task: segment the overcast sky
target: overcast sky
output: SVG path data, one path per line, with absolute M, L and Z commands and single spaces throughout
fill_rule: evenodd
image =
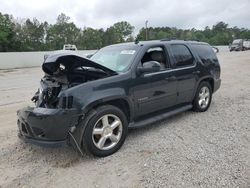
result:
M 31 18 L 35 17 L 42 21 L 47 21 L 50 23 L 55 23 L 56 17 L 62 12 L 71 17 L 71 19 L 79 27 L 106 28 L 116 22 L 125 20 L 134 25 L 137 31 L 145 25 L 145 20 L 148 20 L 148 26 L 167 26 L 181 28 L 192 28 L 203 29 L 206 25 L 210 26 L 219 21 L 223 21 L 229 24 L 229 26 L 234 26 L 250 28 L 250 0 L 169 0 L 70 0 L 16 0 L 1 0 L 0 5 L 0 12 L 11 14 L 15 17 L 22 18 Z

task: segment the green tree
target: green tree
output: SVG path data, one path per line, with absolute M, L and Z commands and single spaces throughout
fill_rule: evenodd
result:
M 102 47 L 103 45 L 103 41 L 102 39 L 104 32 L 102 29 L 98 30 L 91 28 L 85 28 L 82 32 L 82 36 L 80 37 L 80 41 L 78 43 L 79 48 L 82 49 L 98 49 Z
M 136 40 L 139 41 L 145 41 L 146 39 L 146 30 L 144 27 L 141 29 L 140 30 L 137 36 L 136 35 Z
M 32 22 L 30 19 L 27 19 L 23 26 L 22 25 L 21 32 L 22 40 L 21 42 L 24 50 L 31 51 L 39 50 L 43 50 L 45 43 L 45 25 L 48 23 L 40 23 L 35 17 Z
M 63 45 L 66 44 L 76 44 L 78 41 L 80 37 L 80 31 L 82 31 L 78 28 L 76 26 L 73 22 L 69 22 L 70 19 L 71 18 L 62 13 L 57 17 L 57 21 L 56 24 L 52 25 L 49 25 L 47 31 L 46 43 L 49 49 L 51 50 L 55 50 L 62 49 Z
M 129 38 L 130 36 L 131 38 L 131 35 L 134 29 L 134 26 L 133 26 L 129 23 L 125 21 L 120 21 L 122 22 L 118 22 L 113 25 L 114 30 L 119 40 L 119 42 L 123 42 Z
M 121 21 L 116 23 L 112 26 L 108 28 L 105 32 L 104 37 L 104 44 L 108 45 L 109 44 L 119 43 L 127 41 L 130 37 L 131 40 L 132 36 L 132 33 L 134 29 L 134 27 L 129 23 L 125 21 Z
M 225 23 L 221 21 L 219 22 L 212 27 L 213 29 L 213 31 L 217 32 L 226 31 L 228 27 L 228 24 Z
M 7 14 L 3 15 L 0 12 L 0 51 L 7 52 L 7 51 L 11 51 L 15 50 L 14 47 L 15 42 L 14 40 L 15 38 L 15 34 L 14 29 L 15 25 L 12 20 L 12 18 L 11 16 Z
M 55 50 L 62 49 L 63 45 L 68 43 L 77 45 L 78 49 L 98 49 L 104 46 L 117 43 L 134 41 L 134 36 L 132 35 L 134 28 L 131 24 L 125 21 L 118 22 L 109 27 L 105 30 L 101 29 L 86 28 L 82 29 L 77 27 L 74 23 L 70 21 L 70 17 L 62 13 L 58 16 L 55 24 L 49 24 L 46 22 L 40 22 L 35 18 L 31 20 L 30 19 L 24 20 L 16 20 L 11 16 L 7 14 L 0 14 L 0 51 L 24 51 L 47 50 Z M 148 27 L 148 40 L 161 39 L 165 38 L 172 39 L 197 40 L 207 42 L 213 45 L 227 45 L 235 39 L 237 38 L 250 39 L 250 30 L 246 28 L 229 27 L 227 23 L 221 21 L 210 27 L 206 27 L 202 30 L 198 30 L 194 28 L 185 30 L 172 27 Z M 141 28 L 138 34 L 135 38 L 142 41 L 146 39 L 146 28 Z

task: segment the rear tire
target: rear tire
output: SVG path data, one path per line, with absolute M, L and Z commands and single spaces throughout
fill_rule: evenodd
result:
M 127 135 L 128 128 L 128 124 L 127 119 L 124 113 L 118 108 L 114 106 L 110 105 L 104 105 L 106 106 L 101 106 L 96 109 L 96 113 L 90 119 L 87 124 L 82 138 L 83 142 L 82 145 L 85 150 L 95 156 L 104 157 L 112 154 L 119 150 L 123 144 Z
M 193 104 L 193 110 L 197 112 L 202 112 L 207 111 L 211 103 L 212 97 L 212 90 L 211 85 L 207 82 L 204 81 L 200 83 L 196 92 L 195 99 L 194 97 Z

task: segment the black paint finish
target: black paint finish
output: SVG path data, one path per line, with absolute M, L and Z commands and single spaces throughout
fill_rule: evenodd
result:
M 74 129 L 74 133 L 80 137 L 84 129 L 81 124 L 86 114 L 97 106 L 105 104 L 111 104 L 120 108 L 126 114 L 131 128 L 139 121 L 144 122 L 154 114 L 159 113 L 156 119 L 163 117 L 168 117 L 169 115 L 190 108 L 195 95 L 196 90 L 200 82 L 205 80 L 210 83 L 214 92 L 220 88 L 220 66 L 217 58 L 210 45 L 201 42 L 189 41 L 174 40 L 170 41 L 151 41 L 135 43 L 129 43 L 113 45 L 112 48 L 117 46 L 127 48 L 125 47 L 136 49 L 132 62 L 124 72 L 117 72 L 79 56 L 70 54 L 58 54 L 46 59 L 43 66 L 44 71 L 55 77 L 55 73 L 62 63 L 69 71 L 78 66 L 87 66 L 96 69 L 101 69 L 101 73 L 86 71 L 90 75 L 94 75 L 95 79 L 88 79 L 88 81 L 81 83 L 70 83 L 68 88 L 62 89 L 57 96 L 58 101 L 51 103 L 52 107 L 40 106 L 33 108 L 25 108 L 18 111 L 18 124 L 20 135 L 24 138 L 45 142 L 61 142 L 68 139 L 68 131 Z M 161 47 L 168 63 L 167 68 L 156 72 L 138 73 L 138 68 L 143 66 L 142 59 L 149 48 L 154 48 Z M 192 64 L 181 67 L 176 66 L 177 57 L 174 57 L 171 46 L 177 44 L 186 46 L 192 55 Z M 36 100 L 40 100 L 41 105 L 43 100 L 38 91 Z M 43 87 L 43 91 L 50 88 L 44 81 Z M 167 110 L 169 114 L 160 116 L 160 112 Z M 76 74 L 71 72 L 71 78 L 74 79 Z M 70 107 L 66 106 L 70 98 Z M 182 110 L 176 110 L 178 106 Z M 52 81 L 51 85 L 55 85 L 55 83 Z M 173 113 L 169 109 L 173 109 Z

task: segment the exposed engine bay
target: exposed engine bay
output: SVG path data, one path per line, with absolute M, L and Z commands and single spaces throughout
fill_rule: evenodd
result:
M 53 56 L 48 56 L 42 66 L 44 73 L 45 71 L 45 76 L 41 79 L 40 83 L 40 87 L 31 100 L 36 104 L 36 107 L 49 108 L 57 108 L 59 104 L 59 100 L 58 96 L 60 92 L 72 87 L 91 81 L 111 76 L 117 74 L 117 73 L 109 69 L 86 58 L 72 54 L 60 54 L 58 55 L 54 54 Z M 74 100 L 69 98 L 67 102 L 71 106 Z

